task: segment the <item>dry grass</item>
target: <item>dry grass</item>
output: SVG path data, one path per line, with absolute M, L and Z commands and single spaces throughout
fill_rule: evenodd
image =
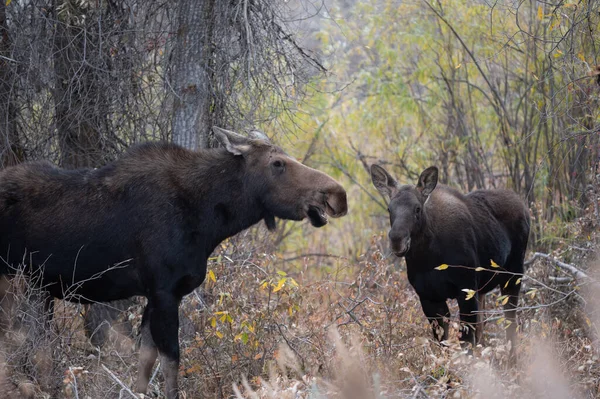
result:
M 183 398 L 268 398 L 357 399 L 412 398 L 597 397 L 600 380 L 597 347 L 598 308 L 593 284 L 555 279 L 568 276 L 541 260 L 532 266 L 523 282 L 525 294 L 521 303 L 519 365 L 515 370 L 506 366 L 508 350 L 505 344 L 502 319 L 495 301 L 499 294 L 493 291 L 489 296 L 485 335 L 486 345 L 477 347 L 471 357 L 460 349 L 455 330 L 445 347 L 434 342 L 416 296 L 408 284 L 402 263 L 384 257 L 385 239 L 381 236 L 374 236 L 369 249 L 357 259 L 334 257 L 309 257 L 286 261 L 246 238 L 240 237 L 224 243 L 210 263 L 211 273 L 201 291 L 185 298 L 180 314 L 182 358 L 180 374 Z M 130 396 L 116 379 L 129 388 L 135 380 L 137 363 L 135 343 L 114 333 L 110 343 L 99 351 L 91 347 L 83 334 L 80 306 L 60 302 L 51 329 L 46 328 L 38 293 L 21 280 L 15 287 L 16 301 L 9 315 L 12 328 L 4 338 L 0 351 L 3 361 L 0 370 L 0 396 L 10 398 L 126 398 Z M 565 244 L 559 256 L 579 265 L 588 264 L 593 252 L 581 249 L 598 238 L 592 235 L 573 247 Z M 151 383 L 150 397 L 162 397 L 162 378 L 159 373 Z M 137 311 L 126 314 L 138 328 L 141 316 L 141 304 Z M 451 310 L 456 314 L 456 304 L 452 303 Z

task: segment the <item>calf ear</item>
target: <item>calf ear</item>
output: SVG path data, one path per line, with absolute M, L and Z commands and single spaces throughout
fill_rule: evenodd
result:
M 381 194 L 389 199 L 391 199 L 396 192 L 397 188 L 397 183 L 395 179 L 383 168 L 379 165 L 373 164 L 370 168 L 371 177 L 373 184 Z
M 438 180 L 438 167 L 433 166 L 424 170 L 421 174 L 418 180 L 416 187 L 422 194 L 424 197 L 428 197 L 435 188 L 437 184 Z
M 250 141 L 247 137 L 243 136 L 231 131 L 217 127 L 218 126 L 213 126 L 213 131 L 215 136 L 221 145 L 228 151 L 234 155 L 242 155 L 250 150 L 251 146 Z

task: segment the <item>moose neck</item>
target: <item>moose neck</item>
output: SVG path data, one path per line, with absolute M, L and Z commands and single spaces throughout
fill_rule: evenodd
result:
M 245 170 L 245 160 L 240 156 L 234 156 L 221 149 L 198 151 L 198 157 L 189 170 L 192 178 L 188 180 L 181 180 L 181 185 L 186 187 L 185 191 L 192 194 L 194 211 L 198 216 L 197 222 L 204 226 L 211 226 L 207 229 L 203 228 L 204 234 L 207 256 L 224 240 L 252 226 L 267 216 L 267 212 L 260 200 L 257 191 Z
M 424 248 L 431 242 L 432 232 L 430 231 L 429 220 L 429 216 L 430 216 L 426 210 L 426 204 L 423 204 L 423 210 L 421 214 L 421 219 L 414 227 L 411 234 L 411 245 L 407 255 L 422 252 Z

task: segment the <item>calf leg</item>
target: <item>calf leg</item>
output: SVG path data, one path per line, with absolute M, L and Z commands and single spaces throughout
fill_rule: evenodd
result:
M 483 336 L 485 320 L 485 316 L 483 312 L 485 309 L 485 294 L 479 294 L 477 296 L 478 305 L 477 322 L 475 330 L 475 344 L 483 343 Z
M 509 357 L 510 364 L 516 363 L 516 358 L 517 332 L 517 326 L 516 309 L 518 304 L 520 289 L 520 285 L 517 285 L 511 280 L 506 288 L 502 288 L 501 291 L 502 295 L 508 295 L 508 300 L 504 307 L 505 317 L 509 324 L 506 329 L 506 339 L 511 343 L 511 347 Z
M 154 302 L 154 307 L 150 315 L 150 331 L 154 342 L 161 358 L 161 365 L 165 381 L 166 399 L 178 399 L 178 381 L 177 383 L 180 356 L 178 335 L 179 323 L 178 315 L 179 299 L 169 293 L 160 293 Z
M 460 312 L 461 328 L 461 334 L 460 341 L 467 342 L 475 345 L 476 333 L 475 333 L 477 326 L 478 316 L 477 312 L 478 308 L 478 300 L 474 298 L 466 299 L 465 295 L 461 293 L 458 297 L 457 300 Z
M 432 326 L 434 338 L 440 341 L 447 340 L 448 336 L 448 321 L 450 314 L 446 301 L 436 302 L 421 298 L 420 301 L 425 314 Z
M 150 314 L 152 310 L 149 302 L 143 313 L 141 328 L 141 342 L 139 356 L 139 362 L 138 379 L 136 385 L 136 392 L 146 394 L 148 385 L 151 377 L 151 373 L 158 355 L 158 351 L 152 337 L 150 329 Z

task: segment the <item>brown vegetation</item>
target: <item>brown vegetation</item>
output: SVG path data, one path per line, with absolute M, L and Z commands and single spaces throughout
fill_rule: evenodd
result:
M 517 397 L 562 397 L 561 392 L 573 392 L 574 397 L 593 397 L 598 394 L 600 371 L 597 367 L 596 318 L 588 295 L 579 293 L 586 283 L 541 258 L 532 264 L 523 283 L 524 296 L 520 308 L 520 363 L 517 369 L 507 369 L 508 349 L 504 341 L 503 320 L 496 290 L 489 293 L 484 332 L 485 346 L 477 346 L 472 357 L 461 351 L 457 336 L 458 318 L 453 317 L 450 337 L 445 347 L 432 340 L 416 294 L 409 287 L 403 264 L 398 267 L 387 256 L 387 238 L 380 234 L 372 238 L 368 251 L 357 258 L 307 256 L 291 261 L 270 253 L 268 237 L 262 244 L 242 236 L 231 239 L 220 246 L 209 264 L 210 273 L 202 289 L 185 298 L 180 314 L 183 361 L 180 368 L 182 390 L 186 398 L 226 398 L 232 395 L 245 398 L 336 398 Z M 127 397 L 124 387 L 131 387 L 135 377 L 133 342 L 122 338 L 99 350 L 90 347 L 84 335 L 78 306 L 62 302 L 57 308 L 55 325 L 49 330 L 44 330 L 41 315 L 30 309 L 42 309 L 34 294 L 22 290 L 11 314 L 13 325 L 19 324 L 5 339 L 1 355 L 6 359 L 4 384 L 10 384 L 13 390 L 34 390 L 39 398 L 45 392 L 68 398 L 104 398 Z M 594 259 L 592 250 L 598 239 L 597 235 L 591 234 L 580 242 L 565 244 L 555 255 L 566 261 L 582 265 Z M 141 316 L 141 305 L 124 315 L 138 328 Z M 150 395 L 162 392 L 160 373 L 154 373 Z M 569 227 L 579 234 L 593 220 L 584 218 Z M 48 367 L 47 350 L 53 351 L 53 367 Z M 456 316 L 457 306 L 453 305 L 450 310 Z M 47 377 L 51 383 L 47 385 L 41 376 Z

